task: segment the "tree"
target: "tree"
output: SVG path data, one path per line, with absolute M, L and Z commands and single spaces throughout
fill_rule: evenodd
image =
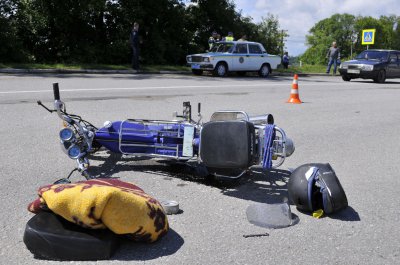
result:
M 224 36 L 231 30 L 237 39 L 246 34 L 250 40 L 262 42 L 270 53 L 279 53 L 282 48 L 282 33 L 279 28 L 278 18 L 270 14 L 259 24 L 255 24 L 251 17 L 244 17 L 231 0 L 82 0 L 78 1 L 72 0 L 0 0 L 0 36 L 2 43 L 0 47 L 0 54 L 2 61 L 25 61 L 49 63 L 101 63 L 124 64 L 130 63 L 129 35 L 133 22 L 137 21 L 140 25 L 139 34 L 142 38 L 141 43 L 141 61 L 146 64 L 184 64 L 186 55 L 190 53 L 203 52 L 208 48 L 208 39 L 214 29 Z
M 191 0 L 192 4 L 188 5 L 187 10 L 190 19 L 185 27 L 193 34 L 191 42 L 194 44 L 194 50 L 189 52 L 204 52 L 208 47 L 208 39 L 214 30 L 218 32 L 223 37 L 227 35 L 230 31 L 234 33 L 235 39 L 240 38 L 243 31 L 242 23 L 235 23 L 241 20 L 241 14 L 235 11 L 235 5 L 232 1 L 226 0 L 215 1 L 209 0 Z
M 11 0 L 2 0 L 0 3 L 0 38 L 1 42 L 0 49 L 0 62 L 22 62 L 27 60 L 28 56 L 24 50 L 20 39 L 17 33 L 17 25 L 18 23 L 15 16 L 17 9 L 17 1 Z
M 193 0 L 191 5 L 187 8 L 190 19 L 186 27 L 189 31 L 193 33 L 191 52 L 201 52 L 209 48 L 207 42 L 211 32 L 215 30 L 223 36 L 226 36 L 229 31 L 233 31 L 235 39 L 238 39 L 244 35 L 247 35 L 248 39 L 254 41 L 263 43 L 269 53 L 280 54 L 282 47 L 282 38 L 288 36 L 285 32 L 280 29 L 278 17 L 268 13 L 266 17 L 259 23 L 255 24 L 251 17 L 243 17 L 241 11 L 236 11 L 236 6 L 232 1 L 224 0 L 219 1 L 205 0 Z
M 266 17 L 262 17 L 262 21 L 257 25 L 257 32 L 256 41 L 261 42 L 269 53 L 274 54 L 283 54 L 283 39 L 288 36 L 286 31 L 280 30 L 278 17 L 272 14 L 268 13 Z
M 362 45 L 362 30 L 367 29 L 375 29 L 375 41 L 374 45 L 370 45 L 370 48 L 385 49 L 400 49 L 400 35 L 398 25 L 400 17 L 395 15 L 387 16 L 382 16 L 378 19 L 371 17 L 364 17 L 360 16 L 356 17 L 348 14 L 336 14 L 318 22 L 310 29 L 310 35 L 306 35 L 308 48 L 301 58 L 304 62 L 312 64 L 321 64 L 325 63 L 325 56 L 329 47 L 333 41 L 336 41 L 341 51 L 341 57 L 345 58 L 350 57 L 351 53 L 358 53 L 366 49 L 366 45 Z
M 356 33 L 356 30 L 354 26 L 355 18 L 353 15 L 347 14 L 335 14 L 329 18 L 317 22 L 310 30 L 310 35 L 306 35 L 306 40 L 309 47 L 301 57 L 303 61 L 312 64 L 325 64 L 325 57 L 329 48 L 333 41 L 336 41 L 341 50 L 341 56 L 346 57 L 350 56 L 352 41 Z
M 398 17 L 396 22 L 394 26 L 393 25 L 394 29 L 394 41 L 393 45 L 394 49 L 399 50 L 400 50 L 400 17 Z
M 366 48 L 365 46 L 361 45 L 361 40 L 362 42 L 361 35 L 363 29 L 376 29 L 375 36 L 375 40 L 373 45 L 370 45 L 370 48 L 383 49 L 396 49 L 396 37 L 395 24 L 400 20 L 400 16 L 392 15 L 388 17 L 386 16 L 382 16 L 378 19 L 371 17 L 359 17 L 356 22 L 355 27 L 358 32 L 360 37 L 358 39 L 356 46 L 357 51 L 360 52 Z

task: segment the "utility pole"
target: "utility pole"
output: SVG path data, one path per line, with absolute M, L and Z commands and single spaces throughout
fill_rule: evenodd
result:
M 286 32 L 288 31 L 286 30 L 281 30 L 281 61 L 283 60 L 284 50 L 284 37 L 287 37 L 288 36 Z
M 355 32 L 353 32 L 351 36 L 351 48 L 350 46 L 351 50 L 351 53 L 350 58 L 353 59 L 353 46 L 356 42 L 357 40 L 357 36 Z

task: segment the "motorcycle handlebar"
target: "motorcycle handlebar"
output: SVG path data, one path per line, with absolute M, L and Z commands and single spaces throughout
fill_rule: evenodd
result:
M 53 83 L 53 90 L 54 96 L 54 100 L 60 100 L 60 96 L 58 83 Z

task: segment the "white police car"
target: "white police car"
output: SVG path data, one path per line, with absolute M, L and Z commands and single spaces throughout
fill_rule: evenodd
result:
M 215 43 L 211 51 L 207 53 L 188 55 L 186 58 L 187 63 L 191 68 L 194 75 L 201 75 L 205 71 L 212 71 L 213 74 L 220 77 L 225 76 L 230 72 L 236 72 L 241 75 L 243 75 L 247 72 L 257 72 L 262 77 L 266 77 L 271 73 L 273 69 L 277 69 L 278 64 L 280 64 L 281 60 L 280 56 L 268 54 L 262 44 L 256 42 L 238 41 L 233 41 L 231 42 L 221 42 Z

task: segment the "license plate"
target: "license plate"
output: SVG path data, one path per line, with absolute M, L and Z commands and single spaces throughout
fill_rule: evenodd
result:
M 359 74 L 360 72 L 360 70 L 356 69 L 348 69 L 347 73 Z
M 200 69 L 200 65 L 198 64 L 192 64 L 191 68 L 194 69 Z

